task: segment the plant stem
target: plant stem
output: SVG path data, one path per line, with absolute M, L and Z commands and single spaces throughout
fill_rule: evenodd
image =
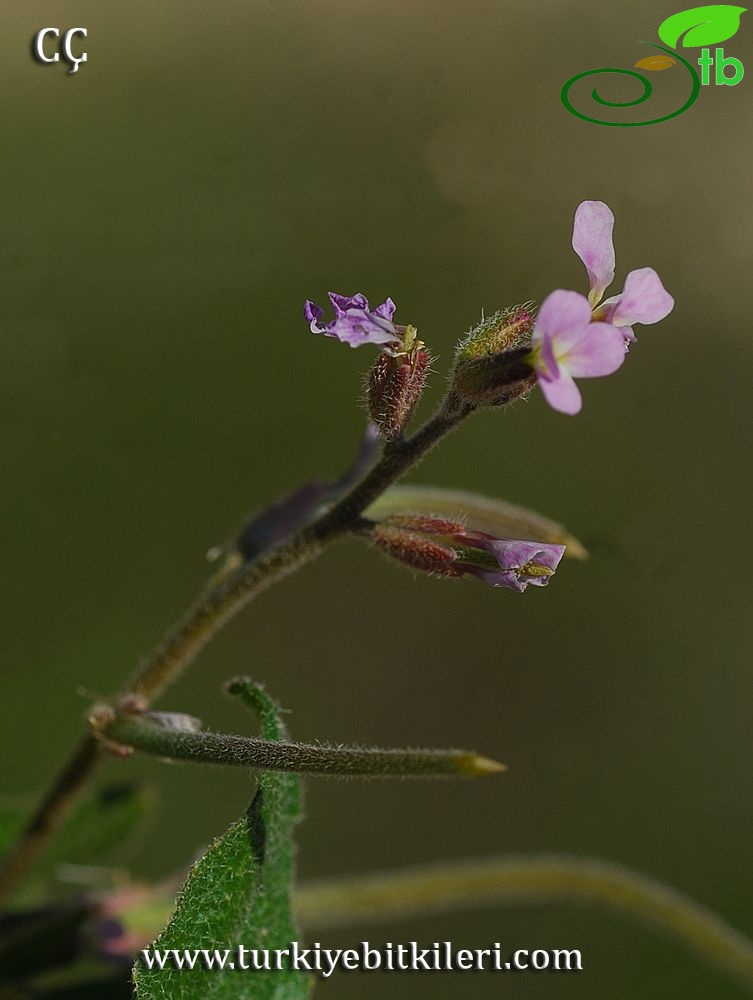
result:
M 309 526 L 255 561 L 241 565 L 203 595 L 139 670 L 133 679 L 127 695 L 137 694 L 150 704 L 174 681 L 221 626 L 233 617 L 246 604 L 269 586 L 300 568 L 320 554 L 324 547 L 356 526 L 363 511 L 383 492 L 421 459 L 436 443 L 459 423 L 471 410 L 458 407 L 450 397 L 436 413 L 412 438 L 386 445 L 382 456 L 369 473 L 344 497 Z
M 753 943 L 714 913 L 678 891 L 631 869 L 597 860 L 567 856 L 547 855 L 482 859 L 432 865 L 305 884 L 297 893 L 296 906 L 303 925 L 308 929 L 376 922 L 484 906 L 523 903 L 545 904 L 562 902 L 598 905 L 650 925 L 733 976 L 753 993 Z
M 411 438 L 386 444 L 381 458 L 353 489 L 309 526 L 256 561 L 243 564 L 206 590 L 138 670 L 122 698 L 138 697 L 144 706 L 151 704 L 175 681 L 217 631 L 254 597 L 319 555 L 327 545 L 356 526 L 363 510 L 415 464 L 443 437 L 471 412 L 471 408 L 462 406 L 449 394 L 434 415 Z M 97 741 L 89 733 L 80 743 L 64 769 L 58 774 L 31 821 L 0 864 L 0 902 L 10 893 L 26 874 L 45 845 L 62 823 L 96 768 L 100 755 Z
M 107 726 L 103 733 L 107 739 L 143 752 L 169 759 L 275 771 L 296 772 L 322 776 L 358 777 L 366 778 L 459 776 L 474 777 L 504 770 L 504 766 L 465 750 L 383 749 L 301 743 L 283 740 L 267 740 L 230 734 L 172 729 L 140 715 L 121 715 Z

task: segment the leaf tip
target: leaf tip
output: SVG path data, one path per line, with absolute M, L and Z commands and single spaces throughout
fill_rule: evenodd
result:
M 574 536 L 568 533 L 564 533 L 559 541 L 565 545 L 565 557 L 575 559 L 581 561 L 587 561 L 590 557 L 590 553 L 580 541 Z
M 456 764 L 457 772 L 465 776 L 472 777 L 479 777 L 494 773 L 499 773 L 507 771 L 507 765 L 489 758 L 472 753 L 468 753 L 460 756 Z

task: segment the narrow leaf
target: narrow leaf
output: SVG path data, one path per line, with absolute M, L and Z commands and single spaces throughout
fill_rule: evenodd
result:
M 701 6 L 679 12 L 664 20 L 658 30 L 659 37 L 667 45 L 676 48 L 682 37 L 682 47 L 700 47 L 718 44 L 734 36 L 740 25 L 740 17 L 747 9 L 739 6 L 721 4 Z
M 250 809 L 221 836 L 192 868 L 181 891 L 175 913 L 152 947 L 160 949 L 209 949 L 209 953 L 229 951 L 228 959 L 235 967 L 209 971 L 200 963 L 192 970 L 179 971 L 170 963 L 161 971 L 149 970 L 141 957 L 133 971 L 137 1000 L 266 1000 L 304 1000 L 310 992 L 310 982 L 302 973 L 285 970 L 254 971 L 252 955 L 256 949 L 286 949 L 298 938 L 291 914 L 291 890 L 294 871 L 293 829 L 301 817 L 300 781 L 295 775 L 263 772 Z M 230 690 L 260 714 L 264 739 L 279 740 L 287 738 L 277 706 L 262 690 L 243 679 L 233 682 Z M 244 958 L 251 968 L 239 968 L 238 944 L 247 948 Z
M 377 455 L 380 439 L 378 430 L 373 423 L 369 423 L 360 441 L 356 456 L 347 470 L 338 479 L 330 481 L 314 479 L 272 504 L 249 519 L 234 542 L 234 553 L 246 561 L 251 561 L 305 526 L 324 510 L 335 503 L 365 475 Z M 227 550 L 220 546 L 209 553 L 211 558 L 221 555 Z

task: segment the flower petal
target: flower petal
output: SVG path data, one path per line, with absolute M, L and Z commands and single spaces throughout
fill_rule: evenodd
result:
M 579 412 L 582 406 L 582 398 L 579 390 L 573 379 L 566 370 L 562 370 L 558 378 L 550 380 L 540 378 L 538 383 L 547 402 L 553 409 L 569 415 L 573 415 Z
M 324 333 L 328 332 L 324 328 L 320 327 L 318 322 L 323 316 L 323 310 L 310 300 L 306 300 L 304 304 L 304 317 L 309 324 L 313 333 Z
M 572 242 L 573 249 L 585 265 L 588 273 L 590 286 L 589 301 L 593 307 L 600 301 L 606 289 L 614 279 L 615 263 L 615 255 L 612 237 L 614 225 L 614 215 L 605 203 L 598 201 L 584 201 L 577 207 L 575 215 Z
M 516 573 L 512 570 L 506 571 L 498 571 L 471 566 L 465 568 L 466 572 L 477 577 L 485 583 L 494 587 L 503 587 L 514 590 L 518 592 L 524 592 L 526 588 L 526 583 L 518 577 Z
M 596 377 L 610 375 L 621 366 L 626 356 L 624 331 L 606 323 L 591 323 L 569 350 L 566 356 L 560 358 L 560 364 L 574 377 Z
M 375 314 L 388 320 L 392 320 L 396 307 L 394 301 L 388 297 L 385 301 L 374 310 Z
M 620 295 L 611 298 L 602 305 L 605 309 L 604 318 L 613 325 L 622 327 L 630 326 L 634 323 L 650 324 L 658 322 L 666 317 L 673 309 L 674 299 L 664 288 L 659 276 L 654 269 L 647 267 L 631 271 L 627 276 L 623 291 Z
M 480 566 L 467 563 L 461 564 L 464 571 L 472 573 L 490 585 L 524 591 L 528 585 L 545 586 L 557 567 L 565 551 L 564 545 L 518 540 L 502 539 L 479 532 L 469 532 L 467 537 L 473 545 L 494 555 L 500 567 L 497 571 Z M 535 572 L 536 567 L 551 571 L 540 575 Z
M 328 296 L 333 307 L 336 315 L 346 312 L 351 309 L 369 311 L 369 303 L 365 296 L 361 293 L 357 293 L 352 296 L 345 296 L 329 291 Z
M 542 339 L 567 337 L 586 328 L 591 320 L 591 309 L 587 300 L 583 295 L 574 291 L 558 289 L 548 295 L 541 305 L 536 319 L 532 337 L 535 344 Z
M 591 308 L 586 298 L 578 293 L 560 289 L 551 293 L 542 304 L 535 322 L 532 338 L 534 353 L 534 365 L 540 377 L 546 379 L 556 379 L 559 375 L 560 360 L 580 338 L 591 321 Z

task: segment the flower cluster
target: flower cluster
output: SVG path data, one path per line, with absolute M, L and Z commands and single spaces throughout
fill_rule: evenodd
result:
M 531 388 L 519 370 L 522 361 L 533 370 L 548 404 L 562 413 L 576 414 L 583 403 L 574 378 L 601 377 L 615 372 L 623 363 L 629 344 L 636 341 L 632 325 L 657 323 L 671 312 L 674 302 L 655 270 L 647 266 L 628 273 L 622 292 L 604 300 L 604 295 L 615 276 L 614 215 L 607 205 L 598 201 L 583 201 L 575 212 L 572 246 L 586 267 L 589 279 L 588 296 L 562 289 L 555 290 L 543 301 L 530 336 L 530 352 L 520 351 L 511 369 L 507 352 L 498 358 L 485 350 L 485 358 L 466 360 L 462 374 L 471 382 L 470 389 L 481 402 L 507 403 Z M 373 311 L 364 295 L 342 296 L 330 291 L 329 296 L 334 312 L 334 320 L 322 324 L 323 310 L 309 300 L 305 302 L 304 315 L 314 333 L 333 337 L 353 347 L 374 343 L 388 357 L 407 359 L 416 364 L 415 329 L 394 324 L 395 305 L 390 297 Z M 400 432 L 405 423 L 402 412 L 399 419 L 384 420 L 387 438 Z M 411 413 L 424 382 L 415 378 L 409 405 L 403 404 L 402 410 Z M 501 378 L 500 371 L 515 388 L 497 391 L 496 380 Z M 408 384 L 413 377 L 413 369 L 399 371 L 401 381 Z M 480 385 L 488 399 L 480 400 Z

